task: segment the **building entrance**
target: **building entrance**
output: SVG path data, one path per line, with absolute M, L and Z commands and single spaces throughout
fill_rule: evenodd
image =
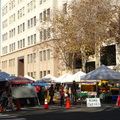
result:
M 18 59 L 18 75 L 24 76 L 24 56 L 20 57 Z

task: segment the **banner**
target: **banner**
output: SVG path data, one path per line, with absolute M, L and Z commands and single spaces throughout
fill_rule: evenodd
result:
M 34 86 L 21 86 L 19 87 L 11 87 L 12 96 L 16 98 L 24 98 L 37 97 L 37 95 L 36 90 Z

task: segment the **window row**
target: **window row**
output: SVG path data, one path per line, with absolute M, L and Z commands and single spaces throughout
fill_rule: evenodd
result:
M 50 60 L 50 49 L 46 49 L 48 50 L 40 51 L 39 53 L 40 57 L 40 61 L 46 60 Z
M 13 0 L 9 2 L 9 10 L 13 9 L 15 6 L 15 0 Z
M 15 66 L 15 58 L 11 59 L 9 59 L 9 67 L 11 67 Z
M 15 22 L 15 14 L 14 14 L 10 16 L 9 19 L 9 24 L 11 24 Z
M 28 45 L 32 45 L 36 43 L 36 34 L 29 36 L 28 37 Z
M 7 19 L 3 21 L 2 24 L 2 28 L 4 28 L 8 26 L 8 22 L 7 24 L 8 20 Z
M 32 28 L 30 27 L 36 26 L 36 16 L 34 16 L 34 17 L 28 20 L 28 28 Z
M 19 34 L 25 31 L 25 23 L 23 23 L 19 25 L 18 28 L 18 34 Z
M 16 36 L 15 35 L 15 28 L 13 28 L 13 29 L 9 31 L 9 38 Z
M 41 3 L 46 2 L 46 0 L 40 0 L 40 4 L 43 4 Z
M 27 59 L 28 63 L 32 63 L 36 62 L 36 53 L 32 53 L 34 54 L 29 54 L 27 55 Z
M 8 53 L 8 47 L 6 46 L 2 48 L 2 54 L 4 54 Z
M 2 62 L 2 68 L 7 68 L 7 60 L 3 61 Z
M 6 31 L 6 33 L 2 35 L 2 40 L 4 41 L 8 39 L 8 33 Z
M 11 52 L 15 50 L 15 43 L 13 43 L 9 45 L 9 52 Z
M 18 19 L 25 15 L 25 8 L 23 7 L 19 10 L 18 11 Z
M 51 38 L 51 29 L 49 28 L 47 29 L 42 30 L 44 31 L 40 31 L 40 42 L 42 42 L 44 40 Z
M 45 21 L 47 19 L 49 19 L 50 15 L 50 8 L 47 8 L 49 9 L 42 11 L 44 12 L 41 12 L 39 16 L 40 22 Z
M 30 1 L 27 5 L 27 11 L 30 12 L 34 9 L 36 8 L 36 0 L 34 0 Z
M 30 76 L 35 79 L 36 79 L 36 72 L 35 71 L 33 72 L 28 72 L 28 76 Z
M 50 74 L 50 70 L 46 70 L 48 71 L 40 71 L 40 78 L 41 78 L 47 75 L 48 74 Z
M 25 39 L 21 39 L 23 40 L 19 40 L 18 43 L 18 49 L 26 47 L 25 46 Z

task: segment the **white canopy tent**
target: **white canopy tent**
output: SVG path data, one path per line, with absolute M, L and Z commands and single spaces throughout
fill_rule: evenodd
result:
M 47 83 L 54 83 L 52 82 L 56 81 L 57 78 L 51 75 L 52 74 L 47 74 L 47 75 L 43 77 L 39 80 L 38 80 L 35 82 L 45 83 L 49 82 Z
M 61 76 L 56 79 L 55 83 L 62 83 L 62 81 L 69 79 L 72 75 L 68 73 L 65 74 Z
M 24 77 L 34 81 L 36 82 L 37 81 L 30 76 L 26 75 Z
M 64 83 L 73 82 L 73 81 L 80 82 L 81 78 L 81 76 L 85 75 L 87 74 L 81 71 L 80 71 L 74 74 L 68 78 L 66 79 L 64 79 L 60 82 Z

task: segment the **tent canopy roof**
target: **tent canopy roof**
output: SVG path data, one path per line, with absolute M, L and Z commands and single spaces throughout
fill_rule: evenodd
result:
M 117 72 L 109 68 L 104 65 L 101 65 L 101 66 L 94 70 L 90 72 L 83 76 L 82 77 L 81 79 L 84 80 L 120 80 L 120 72 Z

